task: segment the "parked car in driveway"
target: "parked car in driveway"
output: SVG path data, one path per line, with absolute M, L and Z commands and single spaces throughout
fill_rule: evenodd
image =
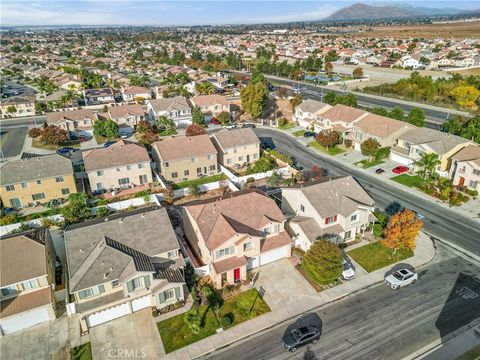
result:
M 345 280 L 351 280 L 355 278 L 355 272 L 350 261 L 349 260 L 344 258 L 343 261 L 343 265 L 342 278 Z
M 316 137 L 318 135 L 315 132 L 307 131 L 302 135 L 306 138 L 312 137 Z
M 62 148 L 58 149 L 57 148 L 56 153 L 60 155 L 65 155 L 71 153 L 75 151 L 75 149 L 71 147 L 64 147 Z
M 404 166 L 399 166 L 395 167 L 392 171 L 395 173 L 400 174 L 408 171 L 409 169 L 408 167 Z
M 255 128 L 256 126 L 255 124 L 249 123 L 244 123 L 242 127 L 245 128 Z
M 378 174 L 382 174 L 386 171 L 380 168 L 379 168 L 375 170 L 375 173 Z
M 220 121 L 215 117 L 214 116 L 211 120 L 211 124 L 218 125 L 220 124 Z
M 311 343 L 315 344 L 319 340 L 320 336 L 320 331 L 313 325 L 312 325 L 296 328 L 289 332 L 285 334 L 282 339 L 282 345 L 287 351 L 295 352 L 298 347 Z
M 418 278 L 418 274 L 413 271 L 409 269 L 404 268 L 396 271 L 391 274 L 385 278 L 385 283 L 390 287 L 395 290 L 408 285 L 415 282 Z

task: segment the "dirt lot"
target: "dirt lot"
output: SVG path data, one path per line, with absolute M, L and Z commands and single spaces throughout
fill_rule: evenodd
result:
M 473 75 L 480 76 L 480 68 L 475 68 L 471 69 L 463 70 L 449 71 L 449 73 L 457 73 L 463 75 Z

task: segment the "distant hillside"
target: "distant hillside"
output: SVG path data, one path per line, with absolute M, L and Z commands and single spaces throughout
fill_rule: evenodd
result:
M 460 10 L 451 8 L 445 9 L 437 9 L 421 7 L 408 6 L 380 5 L 374 6 L 361 3 L 357 3 L 337 11 L 325 19 L 330 21 L 365 20 L 374 20 L 390 18 L 397 18 L 418 16 L 449 15 L 457 14 L 461 12 Z

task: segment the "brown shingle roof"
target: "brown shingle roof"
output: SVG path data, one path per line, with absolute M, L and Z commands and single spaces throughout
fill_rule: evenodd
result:
M 60 123 L 66 120 L 78 121 L 88 119 L 92 120 L 96 118 L 94 114 L 91 109 L 79 109 L 77 110 L 73 110 L 56 112 L 52 112 L 46 113 L 46 119 L 48 124 L 55 124 Z
M 377 137 L 381 139 L 389 136 L 402 128 L 406 130 L 413 128 L 413 126 L 401 121 L 397 120 L 374 114 L 369 114 L 355 123 L 355 127 L 358 127 L 363 133 Z
M 233 256 L 233 257 L 223 260 L 216 262 L 212 262 L 212 264 L 217 274 L 219 274 L 232 269 L 244 266 L 247 264 L 247 260 L 245 256 L 239 257 Z
M 469 145 L 464 148 L 452 156 L 453 159 L 460 161 L 471 161 L 477 165 L 480 166 L 480 146 L 474 145 Z
M 120 166 L 145 162 L 149 162 L 150 160 L 147 150 L 142 145 L 122 140 L 121 140 L 106 148 L 101 148 L 85 151 L 82 154 L 86 172 Z
M 52 303 L 51 293 L 51 289 L 47 286 L 46 288 L 39 290 L 21 294 L 18 296 L 1 301 L 0 306 L 0 317 L 3 318 L 45 305 Z
M 163 161 L 167 161 L 190 158 L 190 157 L 201 156 L 211 154 L 217 154 L 217 150 L 215 148 L 208 135 L 201 135 L 189 137 L 184 136 L 167 138 L 156 142 L 153 145 L 160 157 Z
M 130 105 L 124 105 L 120 106 L 110 107 L 108 111 L 112 119 L 113 118 L 124 117 L 128 115 L 135 116 L 142 116 L 144 115 L 144 111 L 141 105 L 137 104 L 132 104 Z
M 192 103 L 198 106 L 203 106 L 222 105 L 229 105 L 229 102 L 222 96 L 215 94 L 211 94 L 213 95 L 203 95 L 195 96 L 191 98 Z
M 148 88 L 137 86 L 128 86 L 130 87 L 123 88 L 122 93 L 125 94 L 141 94 L 150 93 L 150 91 Z
M 237 146 L 244 146 L 254 144 L 259 144 L 260 142 L 258 138 L 255 134 L 253 130 L 249 128 L 243 128 L 241 129 L 223 129 L 214 134 L 212 137 L 216 139 L 219 145 L 224 149 L 226 149 Z
M 351 107 L 341 104 L 337 104 L 322 114 L 322 117 L 326 118 L 332 121 L 337 121 L 352 122 L 356 120 L 368 112 Z
M 264 252 L 280 247 L 293 244 L 292 240 L 286 231 L 282 231 L 277 235 L 275 235 L 262 240 L 261 248 L 261 252 Z

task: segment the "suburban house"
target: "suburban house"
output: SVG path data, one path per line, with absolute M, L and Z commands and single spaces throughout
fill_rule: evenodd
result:
M 4 99 L 2 99 L 0 106 L 0 112 L 1 118 L 12 117 L 30 116 L 35 115 L 35 105 L 36 97 L 33 95 L 21 95 L 19 96 L 15 96 Z
M 218 162 L 225 167 L 240 167 L 246 164 L 251 164 L 260 158 L 260 141 L 251 128 L 243 128 L 241 129 L 222 129 L 211 136 L 211 139 L 218 152 Z
M 393 146 L 400 135 L 407 131 L 415 128 L 415 126 L 409 124 L 401 121 L 378 115 L 369 113 L 367 115 L 354 123 L 353 124 L 353 131 L 351 134 L 355 149 L 360 151 L 360 146 L 362 142 L 370 138 L 376 139 L 382 147 Z
M 327 104 L 311 99 L 307 99 L 297 106 L 293 116 L 294 120 L 298 125 L 303 127 L 309 130 L 314 123 L 318 115 L 320 115 L 332 107 Z
M 123 101 L 129 102 L 131 101 L 146 100 L 151 99 L 151 93 L 150 89 L 144 87 L 136 86 L 127 86 L 121 88 L 121 92 Z
M 93 105 L 106 104 L 115 103 L 115 94 L 111 88 L 106 88 L 102 89 L 87 89 L 83 91 L 84 100 L 86 106 Z
M 0 318 L 0 334 L 5 335 L 19 331 L 35 325 L 55 319 L 55 310 L 56 306 L 53 294 L 55 283 L 55 265 L 56 253 L 48 229 L 44 228 L 36 228 L 36 229 L 0 237 L 0 267 L 1 271 L 0 284 L 1 289 Z
M 217 174 L 217 150 L 207 134 L 189 137 L 183 136 L 167 138 L 156 142 L 152 145 L 152 155 L 162 176 L 168 181 L 177 182 L 196 179 L 205 176 L 211 176 Z
M 326 111 L 318 115 L 314 125 L 315 125 L 315 130 L 319 132 L 325 130 L 334 130 L 340 132 L 344 136 L 348 135 L 352 130 L 353 124 L 358 121 L 370 114 L 363 110 L 358 109 L 341 104 L 337 104 Z
M 85 170 L 88 177 L 92 192 L 137 186 L 147 184 L 152 182 L 152 174 L 149 154 L 143 145 L 123 140 L 121 140 L 109 146 L 85 151 L 82 154 Z
M 135 126 L 141 121 L 146 119 L 145 112 L 140 104 L 128 104 L 127 105 L 113 106 L 108 108 L 108 117 L 114 121 L 120 126 L 120 130 L 119 130 L 121 134 L 129 134 L 133 133 Z
M 68 291 L 74 300 L 66 306 L 69 315 L 82 314 L 81 326 L 83 330 L 145 308 L 161 308 L 185 299 L 184 290 L 185 283 L 183 271 L 184 261 L 180 251 L 180 247 L 165 208 L 155 206 L 115 214 L 69 226 L 65 230 L 64 236 L 68 268 Z
M 0 185 L 2 202 L 5 207 L 19 208 L 24 207 L 38 203 L 46 203 L 55 199 L 66 199 L 72 193 L 76 193 L 77 190 L 73 167 L 70 159 L 57 154 L 52 154 L 17 160 L 9 161 L 0 168 Z
M 336 242 L 342 242 L 354 240 L 357 234 L 363 233 L 370 223 L 374 221 L 373 209 L 374 201 L 368 194 L 351 176 L 336 178 L 330 178 L 307 185 L 282 189 L 282 211 L 292 217 L 289 223 L 291 233 L 296 245 L 306 251 L 317 238 L 325 236 Z
M 437 167 L 436 171 L 443 177 L 448 177 L 451 164 L 451 157 L 456 153 L 471 143 L 469 140 L 458 136 L 426 128 L 415 128 L 405 132 L 398 137 L 395 145 L 391 149 L 390 159 L 403 165 L 415 167 L 415 162 L 421 159 L 424 153 L 434 153 L 438 155 L 441 162 Z
M 454 185 L 465 186 L 473 190 L 480 191 L 480 146 L 471 144 L 469 144 L 451 157 L 452 164 L 450 171 L 450 176 Z
M 150 100 L 147 104 L 147 111 L 149 115 L 151 121 L 154 122 L 161 116 L 166 116 L 173 120 L 177 126 L 184 126 L 188 125 L 192 123 L 192 110 L 185 97 L 177 96 L 175 97 Z
M 247 271 L 291 255 L 292 240 L 284 228 L 286 218 L 276 204 L 274 200 L 258 192 L 247 190 L 234 193 L 225 198 L 207 200 L 197 204 L 183 207 L 183 218 L 185 235 L 195 256 L 199 260 L 199 264 L 194 265 L 196 272 L 203 275 L 209 275 L 216 287 L 221 288 L 228 284 L 236 283 L 247 279 Z
M 93 113 L 92 109 L 78 109 L 76 110 L 72 110 L 46 113 L 46 121 L 48 125 L 54 125 L 59 127 L 77 136 L 81 135 L 88 136 L 92 136 L 93 130 L 93 124 L 97 119 L 97 115 Z
M 190 98 L 190 102 L 191 102 L 193 106 L 198 106 L 203 111 L 201 112 L 210 117 L 214 117 L 218 115 L 218 114 L 222 112 L 226 112 L 230 113 L 230 103 L 225 97 L 215 94 L 210 95 L 201 95 Z

